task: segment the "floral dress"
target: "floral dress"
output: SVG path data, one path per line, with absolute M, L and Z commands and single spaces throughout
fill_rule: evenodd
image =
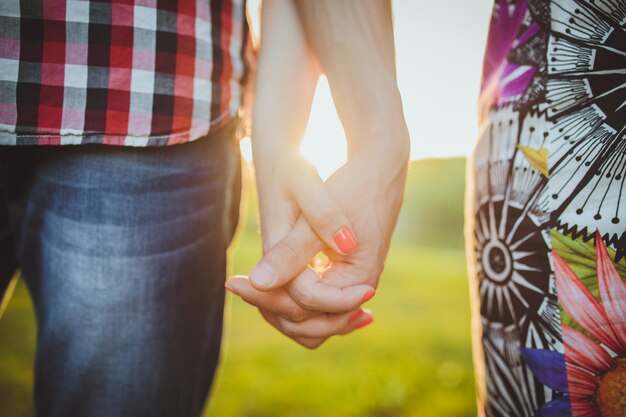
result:
M 479 107 L 480 135 L 474 153 L 469 159 L 466 221 L 473 316 L 474 344 L 479 416 L 521 416 L 626 417 L 626 0 L 495 0 L 486 50 Z

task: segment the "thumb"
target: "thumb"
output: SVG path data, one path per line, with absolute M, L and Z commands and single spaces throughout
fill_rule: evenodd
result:
M 302 215 L 287 235 L 269 250 L 250 272 L 249 279 L 252 286 L 259 290 L 267 291 L 284 285 L 295 277 L 302 271 L 307 268 L 309 262 L 324 246 L 317 236 L 311 229 Z

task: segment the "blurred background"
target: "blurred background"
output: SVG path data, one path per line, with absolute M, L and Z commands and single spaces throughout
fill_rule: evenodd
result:
M 475 416 L 468 289 L 463 246 L 463 211 L 465 160 L 477 137 L 476 108 L 483 52 L 491 7 L 491 0 L 394 0 L 394 8 L 398 79 L 412 141 L 412 160 L 403 208 L 377 295 L 368 305 L 376 314 L 375 323 L 346 337 L 335 337 L 313 352 L 297 345 L 267 325 L 255 309 L 236 298 L 228 295 L 222 359 L 205 415 L 223 417 L 404 417 L 415 416 L 436 417 Z M 19 283 L 0 325 L 0 416 L 32 417 L 32 370 L 36 329 L 31 304 L 26 288 Z M 321 78 L 301 153 L 315 164 L 325 178 L 345 161 L 345 139 L 334 109 L 325 78 Z M 261 254 L 256 199 L 251 169 L 248 164 L 241 232 L 231 248 L 231 273 L 247 274 Z M 259 0 L 248 0 L 252 29 L 258 31 Z M 245 159 L 251 161 L 248 138 L 241 143 Z

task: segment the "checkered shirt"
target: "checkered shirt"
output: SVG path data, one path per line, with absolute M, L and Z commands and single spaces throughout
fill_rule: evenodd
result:
M 0 0 L 0 145 L 48 145 L 95 143 L 132 146 L 163 146 L 191 141 L 226 123 L 240 111 L 243 87 L 251 62 L 252 53 L 244 0 Z

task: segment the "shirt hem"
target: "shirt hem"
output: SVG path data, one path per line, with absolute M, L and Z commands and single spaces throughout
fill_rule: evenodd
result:
M 140 135 L 126 135 L 101 133 L 59 134 L 18 134 L 14 132 L 0 132 L 0 146 L 61 146 L 74 145 L 97 144 L 113 146 L 147 147 L 170 146 L 195 141 L 220 128 L 236 117 L 238 111 L 232 112 L 226 111 L 207 125 L 201 126 L 181 132 L 169 134 L 144 136 Z

